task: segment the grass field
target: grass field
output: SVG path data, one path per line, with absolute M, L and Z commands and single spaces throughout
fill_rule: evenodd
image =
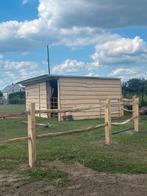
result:
M 99 172 L 120 173 L 128 173 L 132 174 L 147 173 L 147 121 L 144 117 L 140 117 L 140 133 L 132 133 L 131 131 L 119 134 L 113 135 L 113 142 L 112 146 L 104 146 L 104 128 L 92 131 L 88 133 L 76 134 L 69 136 L 65 136 L 54 138 L 41 139 L 37 141 L 37 172 L 34 173 L 29 171 L 27 174 L 32 176 L 38 176 L 38 178 L 42 177 L 46 177 L 45 173 L 49 173 L 46 171 L 51 168 L 46 168 L 45 172 L 41 169 L 41 165 L 47 163 L 51 161 L 58 160 L 64 162 L 73 162 L 77 161 L 88 167 L 89 167 Z M 0 170 L 9 170 L 13 171 L 17 169 L 22 165 L 27 165 L 28 161 L 27 152 L 27 142 L 18 142 L 13 144 L 1 145 L 0 143 Z M 27 135 L 27 125 L 23 124 L 24 118 L 17 118 L 19 119 L 0 120 L 0 142 L 7 139 Z M 91 125 L 95 125 L 98 123 L 102 123 L 103 120 L 94 119 L 94 120 L 73 121 L 67 122 L 63 122 L 51 121 L 51 128 L 37 128 L 37 134 L 50 132 L 65 131 L 71 130 L 73 129 L 86 127 Z M 24 110 L 24 106 L 0 106 L 0 113 L 8 113 L 22 111 Z M 61 172 L 53 171 L 53 175 L 51 177 L 61 175 L 65 180 L 66 173 L 64 176 Z M 129 126 L 124 126 L 120 127 L 113 127 L 113 132 L 115 132 L 128 127 Z M 48 119 L 41 119 L 37 118 L 37 121 L 40 122 L 48 123 Z M 131 127 L 133 125 L 128 125 Z

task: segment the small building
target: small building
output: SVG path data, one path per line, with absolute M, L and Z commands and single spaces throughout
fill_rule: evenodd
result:
M 123 115 L 119 104 L 118 103 L 122 97 L 121 84 L 120 79 L 114 78 L 91 77 L 81 76 L 65 76 L 43 75 L 38 77 L 33 78 L 20 82 L 24 86 L 26 87 L 26 106 L 28 109 L 28 103 L 35 102 L 37 110 L 52 109 L 65 109 L 72 108 L 91 107 L 91 109 L 86 111 L 72 112 L 71 116 L 72 115 L 74 119 L 91 119 L 99 117 L 104 115 L 104 108 L 102 105 L 104 100 L 108 98 L 112 99 L 117 104 L 112 107 L 113 116 L 118 116 Z M 65 114 L 58 114 L 58 120 L 62 120 L 64 115 Z
M 2 91 L 4 97 L 7 102 L 8 102 L 8 98 L 10 94 L 18 92 L 24 92 L 25 91 L 25 87 L 20 84 L 13 84 L 12 82 L 12 84 L 5 87 Z

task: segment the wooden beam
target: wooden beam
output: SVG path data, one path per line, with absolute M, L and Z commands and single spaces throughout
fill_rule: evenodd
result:
M 132 113 L 133 111 L 134 110 L 129 110 L 125 108 L 122 108 L 123 110 L 124 111 Z
M 36 161 L 36 134 L 35 119 L 35 103 L 31 103 L 29 106 L 28 122 L 28 136 L 30 139 L 28 141 L 28 148 L 29 162 L 29 166 L 32 168 L 34 165 Z
M 58 107 L 59 111 L 61 108 L 61 104 L 60 93 L 61 93 L 60 90 L 61 90 L 60 85 L 60 79 L 57 80 L 58 88 Z M 58 120 L 60 123 L 61 119 L 61 113 L 58 113 Z
M 46 128 L 50 127 L 49 124 L 40 123 L 36 123 L 35 125 L 41 127 Z M 29 123 L 26 121 L 22 121 L 22 123 L 27 124 Z
M 84 111 L 88 110 L 100 108 L 100 106 L 98 107 L 99 106 L 92 107 L 88 106 L 90 107 L 79 108 L 75 108 L 63 109 L 59 110 L 61 109 L 55 109 L 41 110 L 36 110 L 35 112 L 36 114 L 41 113 L 57 113 L 72 112 Z
M 27 116 L 28 112 L 19 112 L 21 113 L 17 113 L 5 114 L 0 114 L 0 119 L 13 118 L 18 117 Z
M 104 127 L 105 125 L 106 124 L 102 124 L 94 126 L 93 126 L 86 128 L 79 129 L 66 131 L 67 132 L 62 132 L 48 133 L 43 134 L 35 136 L 38 138 L 39 138 L 54 137 L 66 135 L 70 135 L 75 133 L 79 133 L 88 132 L 98 128 Z
M 131 118 L 126 120 L 126 121 L 120 122 L 116 122 L 110 123 L 115 126 L 125 125 L 129 123 L 130 122 L 136 118 L 134 117 Z
M 134 96 L 133 99 L 133 110 L 134 124 L 134 132 L 139 132 L 139 98 L 138 98 Z
M 7 139 L 9 140 L 2 141 L 1 140 L 0 145 L 12 143 L 26 140 L 30 139 L 30 137 L 18 137 L 20 138 Z
M 105 144 L 107 145 L 111 145 L 112 141 L 112 137 L 111 124 L 111 110 L 110 99 L 107 99 L 105 105 L 105 125 L 106 123 L 105 130 Z

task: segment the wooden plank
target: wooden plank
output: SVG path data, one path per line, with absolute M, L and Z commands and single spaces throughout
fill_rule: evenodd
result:
M 61 101 L 60 94 L 61 92 L 60 79 L 56 82 L 58 82 L 58 108 L 60 111 L 61 107 Z M 58 113 L 58 121 L 61 121 L 61 113 Z
M 39 105 L 39 111 L 41 108 L 41 103 L 42 99 L 41 101 L 40 90 L 40 83 L 39 85 L 38 91 L 39 97 L 38 103 Z
M 91 105 L 92 104 L 99 105 L 99 100 L 97 99 L 83 99 L 85 100 L 79 99 L 73 99 L 75 100 L 71 99 L 73 100 L 68 99 L 68 100 L 63 99 L 59 100 L 61 101 L 62 108 L 63 106 L 64 105 L 69 105 L 71 108 L 71 105 L 82 104 L 80 105 L 84 104 L 88 104 Z M 118 107 L 119 108 L 118 106 L 120 105 L 117 105 L 115 106 L 115 104 L 113 104 L 113 108 L 114 107 Z
M 20 112 L 18 113 L 3 114 L 0 114 L 0 119 L 12 118 L 16 117 L 20 117 L 27 116 L 28 112 Z
M 125 125 L 131 122 L 134 118 L 133 116 L 132 118 L 125 120 L 127 121 L 119 122 L 113 122 L 112 125 L 117 126 Z
M 40 127 L 47 128 L 49 127 L 49 124 L 40 123 L 36 123 L 35 125 Z M 25 121 L 22 121 L 22 123 L 27 124 L 29 122 Z
M 90 110 L 87 110 L 79 112 L 70 112 L 71 115 L 75 116 L 79 116 L 86 115 L 84 116 L 89 115 L 97 115 L 101 114 L 99 113 L 104 114 L 104 110 L 99 110 L 98 108 L 96 112 L 96 110 L 91 111 L 93 110 L 88 111 Z M 111 113 L 115 113 L 120 114 L 120 111 L 116 110 L 111 110 Z
M 28 122 L 28 136 L 30 139 L 28 141 L 28 148 L 29 162 L 29 166 L 32 168 L 34 165 L 36 161 L 36 133 L 35 118 L 35 103 L 31 103 L 29 106 Z
M 36 115 L 37 114 L 42 113 L 57 113 L 72 112 L 84 111 L 87 110 L 92 109 L 92 108 L 88 106 L 86 107 L 73 108 L 63 109 L 58 110 L 60 109 L 53 109 L 39 110 L 35 110 Z M 96 108 L 95 106 L 94 110 Z M 98 106 L 97 108 L 99 108 Z
M 92 92 L 86 91 L 74 91 L 70 90 L 72 91 L 61 91 L 60 96 L 62 99 L 62 96 L 70 96 L 68 97 L 73 96 L 94 96 L 98 98 L 103 98 L 107 99 L 105 98 L 110 97 L 110 99 L 112 98 L 116 98 L 118 99 L 122 96 L 120 92 L 114 93 L 110 91 L 108 92 L 103 93 L 105 92 L 98 92 L 90 91 Z
M 105 111 L 105 125 L 106 123 L 105 128 L 105 144 L 107 145 L 111 145 L 112 141 L 112 137 L 111 124 L 111 111 L 110 100 L 108 99 L 106 100 Z
M 87 132 L 100 128 L 105 126 L 105 124 L 101 124 L 99 125 L 93 126 L 86 128 L 79 129 L 75 130 L 70 130 L 66 132 L 61 132 L 53 133 L 49 133 L 38 135 L 37 134 L 37 138 L 41 138 L 52 137 L 56 137 L 60 136 L 69 135 L 76 133 L 80 133 Z
M 119 84 L 120 86 L 120 81 L 118 80 L 114 80 L 104 79 L 106 80 L 98 79 L 81 79 L 75 78 L 77 79 L 69 78 L 61 78 L 61 85 L 64 85 L 62 84 L 66 85 L 68 83 L 72 83 L 79 84 L 77 83 L 86 84 L 115 84 L 113 85 L 117 84 L 115 85 Z
M 29 137 L 18 137 L 20 138 L 15 138 L 6 140 L 4 141 L 0 141 L 0 144 L 3 144 L 1 145 L 5 144 L 17 142 L 21 141 L 28 140 L 31 138 Z
M 103 96 L 91 95 L 84 95 L 80 94 L 82 95 L 72 95 L 74 96 L 70 95 L 64 95 L 60 96 L 60 100 L 76 100 L 74 99 L 83 100 L 90 100 L 88 99 L 94 100 L 99 102 L 101 97 Z M 115 101 L 110 101 L 113 103 L 119 103 L 118 100 L 113 100 Z M 101 99 L 101 103 L 105 102 L 104 101 L 104 97 L 102 101 Z M 119 94 L 118 98 L 119 100 L 121 96 Z M 106 98 L 104 95 L 105 99 L 106 99 Z M 112 97 L 115 98 L 115 96 Z
M 36 109 L 47 109 L 47 89 L 46 82 L 42 83 L 40 83 L 35 85 L 31 85 L 28 89 L 28 87 L 26 87 L 27 92 L 26 101 L 26 108 L 28 109 L 29 106 L 28 105 L 33 102 L 36 104 Z
M 61 91 L 70 91 L 72 89 L 74 91 L 87 91 L 91 92 L 89 91 L 106 92 L 110 91 L 113 92 L 119 92 L 117 91 L 121 92 L 121 90 L 119 86 L 117 88 L 112 85 L 113 86 L 104 85 L 106 86 L 102 86 L 98 87 L 99 86 L 94 87 L 88 86 L 90 87 L 84 86 L 66 86 L 68 87 L 64 86 L 61 86 Z
M 92 82 L 87 81 L 83 82 L 84 81 L 80 82 L 76 80 L 75 82 L 71 82 L 70 80 L 67 82 L 63 82 L 61 79 L 60 82 L 61 80 L 61 85 L 64 87 L 96 87 L 100 88 L 99 87 L 101 88 L 103 86 L 108 87 L 106 86 L 115 87 L 113 88 L 121 86 L 120 85 L 120 83 L 119 82 L 115 83 L 112 83 L 108 81 L 106 82 L 107 81 L 103 82 L 98 81 Z
M 90 115 L 78 116 L 74 116 L 74 120 L 84 120 L 93 119 L 97 119 L 104 118 L 104 114 L 100 115 L 102 116 L 98 115 Z M 113 114 L 110 116 L 114 117 L 118 117 L 119 114 Z M 63 121 L 63 116 L 62 119 Z
M 135 97 L 133 97 L 133 110 L 134 124 L 134 130 L 135 132 L 139 132 L 139 98 Z

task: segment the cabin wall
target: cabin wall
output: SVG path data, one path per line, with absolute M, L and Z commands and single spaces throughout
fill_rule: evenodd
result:
M 48 98 L 49 94 L 49 84 L 45 82 L 43 83 L 39 83 L 34 85 L 30 85 L 26 87 L 26 107 L 27 111 L 28 109 L 29 104 L 34 102 L 35 104 L 36 110 L 43 110 L 48 108 L 49 102 Z M 41 114 L 41 117 L 47 117 L 47 115 L 45 114 Z
M 71 113 L 73 115 L 74 119 L 90 119 L 104 116 L 104 106 L 101 105 L 105 102 L 103 101 L 108 98 L 113 99 L 114 105 L 111 109 L 112 111 L 112 116 L 120 116 L 123 114 L 122 113 L 119 103 L 122 96 L 121 88 L 121 84 L 120 80 L 98 79 L 90 79 L 70 78 L 60 78 L 59 81 L 59 96 L 60 100 L 59 104 L 61 109 L 73 108 L 86 107 L 92 107 L 92 108 L 101 106 L 101 108 L 97 108 L 86 111 L 75 112 Z M 58 117 L 62 120 L 64 114 L 60 114 L 62 115 Z

